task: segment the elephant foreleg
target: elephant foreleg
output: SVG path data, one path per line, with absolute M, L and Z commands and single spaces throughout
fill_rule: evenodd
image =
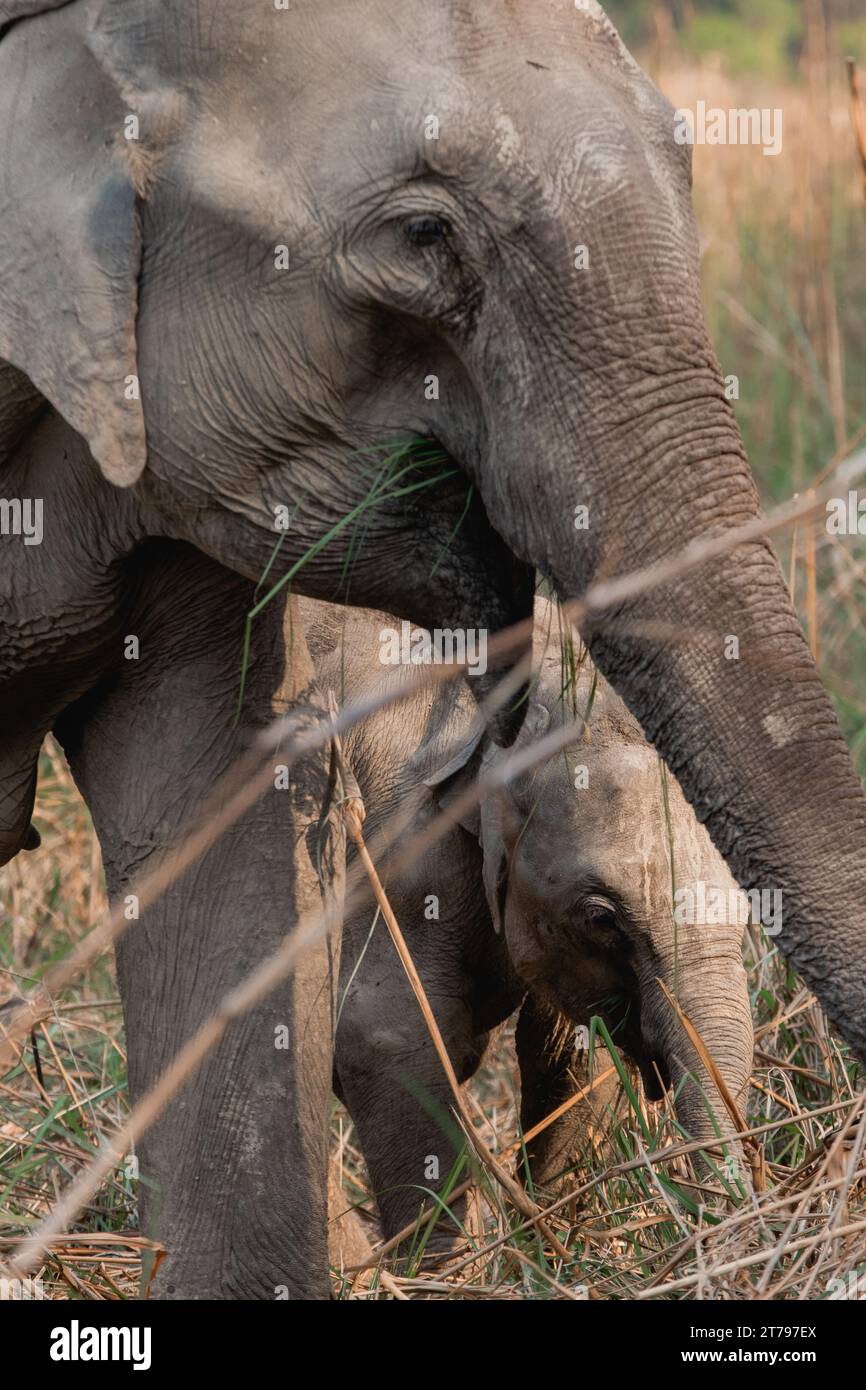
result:
M 530 992 L 524 1000 L 518 1020 L 515 1039 L 521 1079 L 521 1122 L 524 1135 L 550 1116 L 559 1106 L 596 1081 L 589 1093 L 526 1144 L 529 1175 L 535 1188 L 550 1189 L 585 1156 L 591 1155 L 593 1145 L 607 1134 L 613 1123 L 613 1116 L 620 1094 L 617 1076 L 598 1081 L 612 1065 L 608 1050 L 600 1043 L 595 1046 L 591 1076 L 588 1052 L 575 1047 L 575 1028 Z
M 335 1086 L 353 1118 L 381 1214 L 387 1239 L 415 1221 L 422 1207 L 429 1205 L 434 1194 L 444 1192 L 464 1141 L 452 1113 L 453 1098 L 444 1072 L 383 923 L 379 922 L 360 962 L 356 960 L 369 931 L 369 919 L 348 925 L 340 994 L 345 992 L 336 1039 Z M 453 1065 L 461 1082 L 472 1075 L 481 1061 L 488 1037 L 475 1031 L 469 1002 L 456 962 L 428 960 L 420 934 L 407 931 L 407 938 Z M 424 1246 L 427 1251 L 447 1249 L 460 1234 L 457 1223 L 444 1215 Z M 462 1217 L 464 1204 L 458 1200 L 453 1209 L 458 1222 Z
M 334 941 L 323 940 L 301 957 L 292 977 L 277 986 L 262 1004 L 231 1023 L 216 1047 L 140 1143 L 141 1231 L 161 1241 L 168 1251 L 153 1285 L 154 1297 L 194 1299 L 328 1298 L 326 1233 L 327 1125 L 332 1065 L 333 999 L 338 962 Z M 137 601 L 126 630 L 138 637 L 138 660 L 119 661 L 116 680 L 68 712 L 58 729 L 100 836 L 109 890 L 114 899 L 127 894 L 138 871 L 178 838 L 196 806 L 247 746 L 255 730 L 290 706 L 316 717 L 317 699 L 302 633 L 285 625 L 279 603 L 265 610 L 257 622 L 241 720 L 235 723 L 244 617 L 252 602 L 252 587 L 183 545 L 158 543 L 141 556 Z M 130 925 L 117 950 L 133 1102 L 151 1087 L 183 1044 L 216 1010 L 225 994 L 272 952 L 293 923 L 342 890 L 342 838 L 322 810 L 328 787 L 327 754 L 311 756 L 284 777 L 277 752 L 273 786 L 180 881 Z

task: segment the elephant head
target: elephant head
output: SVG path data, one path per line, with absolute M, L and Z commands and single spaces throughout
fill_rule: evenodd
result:
M 503 932 L 516 973 L 537 997 L 578 1026 L 600 1014 L 620 1049 L 640 1068 L 648 1097 L 657 1101 L 667 1085 L 673 1085 L 678 1117 L 691 1138 L 710 1141 L 732 1130 L 723 1104 L 670 1001 L 670 995 L 700 1034 L 732 1095 L 742 1102 L 752 1065 L 753 1032 L 742 950 L 748 905 L 710 839 L 631 714 L 586 658 L 571 681 L 550 604 L 539 598 L 536 607 L 536 681 L 516 752 L 576 715 L 588 720 L 583 740 L 489 796 L 461 822 L 480 839 L 487 902 L 497 931 Z M 462 795 L 467 780 L 499 771 L 508 755 L 488 742 L 480 758 L 475 751 L 484 734 L 479 730 L 442 769 L 447 779 L 439 801 L 446 807 Z M 434 772 L 424 779 L 435 786 L 441 774 Z
M 299 590 L 332 598 L 351 559 L 350 599 L 434 626 L 497 626 L 529 608 L 528 566 L 547 574 L 565 598 L 581 594 L 595 579 L 663 560 L 684 544 L 756 517 L 759 502 L 702 317 L 688 148 L 676 142 L 674 112 L 627 54 L 596 4 L 565 0 L 327 3 L 234 7 L 213 0 L 82 0 L 11 25 L 0 42 L 3 149 L 0 350 L 83 436 L 109 478 L 134 488 L 142 532 L 183 539 L 257 580 L 274 552 L 276 508 L 294 515 L 271 575 L 296 567 Z M 866 1052 L 866 928 L 862 898 L 866 803 L 769 545 L 755 542 L 584 624 L 595 660 L 664 757 L 741 884 L 785 893 L 780 941 L 848 1038 Z M 382 457 L 364 452 L 406 440 L 434 441 L 453 477 L 410 493 L 420 475 L 401 473 L 365 512 Z M 343 523 L 363 510 L 364 544 Z

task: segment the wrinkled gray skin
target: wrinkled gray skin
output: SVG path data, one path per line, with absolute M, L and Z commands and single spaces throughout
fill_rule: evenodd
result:
M 73 0 L 59 8 L 33 0 L 1 0 L 0 64 L 0 364 L 2 495 L 45 498 L 46 536 L 41 548 L 4 536 L 0 852 L 4 861 L 28 843 L 37 746 L 59 720 L 100 832 L 114 892 L 170 835 L 244 737 L 264 719 L 281 684 L 278 611 L 258 625 L 254 651 L 261 673 L 239 730 L 230 723 L 242 614 L 273 550 L 275 505 L 297 509 L 271 576 L 279 577 L 368 491 L 369 445 L 432 436 L 447 450 L 460 475 L 369 512 L 363 547 L 354 551 L 349 598 L 433 626 L 496 627 L 529 610 L 531 566 L 572 597 L 597 578 L 663 559 L 689 540 L 755 517 L 758 501 L 702 316 L 687 151 L 673 142 L 673 113 L 597 13 L 563 0 L 298 0 L 287 11 L 204 0 Z M 740 883 L 785 891 L 780 942 L 848 1038 L 866 1051 L 866 932 L 862 891 L 866 804 L 769 546 L 755 543 L 584 625 L 595 660 L 660 750 Z M 276 1282 L 308 1297 L 324 1296 L 324 1165 L 286 1145 L 250 1166 L 232 1106 L 203 1098 L 204 1073 L 142 1148 L 145 1172 L 171 1197 L 170 1226 L 145 1205 L 146 1220 L 171 1238 L 154 1292 L 271 1297 Z M 253 854 L 278 867 L 299 827 L 287 802 L 223 848 L 130 932 L 121 963 L 135 1091 L 237 967 L 237 943 L 274 940 L 294 912 L 295 879 L 271 897 L 238 883 Z M 222 1075 L 264 1109 L 308 1070 L 315 1098 L 331 1065 L 327 1032 L 287 1059 L 237 1040 L 221 1052 Z M 336 598 L 353 535 L 346 529 L 297 576 L 302 593 Z M 212 1226 L 200 1236 L 200 1174 L 219 1167 L 238 1175 L 241 1201 L 211 1208 Z M 133 677 L 121 639 L 147 616 L 150 637 Z M 253 1208 L 281 1255 L 263 1262 L 242 1214 Z M 589 506 L 590 530 L 573 530 L 575 506 Z M 575 245 L 589 246 L 590 270 L 574 270 Z M 724 660 L 726 635 L 739 636 L 740 661 Z M 276 247 L 288 246 L 289 269 L 277 269 Z M 128 115 L 138 118 L 137 140 L 123 136 Z M 476 489 L 462 525 L 467 479 Z
M 693 1138 L 712 1140 L 730 1131 L 724 1107 L 657 981 L 663 981 L 705 1040 L 732 1094 L 742 1101 L 752 1062 L 752 1026 L 742 955 L 743 922 L 673 924 L 671 852 L 678 886 L 702 883 L 709 898 L 737 887 L 674 780 L 668 777 L 668 815 L 659 757 L 614 692 L 586 660 L 581 665 L 575 697 L 578 712 L 590 709 L 588 739 L 475 806 L 418 864 L 404 870 L 393 863 L 406 844 L 473 784 L 496 771 L 510 754 L 486 741 L 475 706 L 463 687 L 422 694 L 370 717 L 347 734 L 344 747 L 365 803 L 367 842 L 396 814 L 411 813 L 394 851 L 380 862 L 382 876 L 461 1080 L 473 1075 L 493 1029 L 521 1005 L 516 1037 L 521 1073 L 523 1127 L 528 1130 L 576 1090 L 573 1027 L 600 1013 L 629 1058 L 639 1066 L 651 1100 L 661 1096 L 660 1081 L 676 1086 L 678 1118 Z M 454 1160 L 448 1086 L 386 929 L 380 922 L 370 938 L 372 908 L 348 914 L 344 926 L 335 1068 L 336 1085 L 356 1124 L 389 1237 L 415 1218 L 423 1189 L 444 1185 Z M 301 608 L 319 684 L 345 701 L 398 685 L 412 673 L 381 664 L 380 632 L 395 621 L 384 615 L 302 601 Z M 537 681 L 516 750 L 574 717 L 563 670 L 558 619 L 551 604 L 536 601 L 535 664 Z M 572 1111 L 528 1147 L 534 1182 L 549 1183 L 571 1162 L 582 1117 Z M 439 1159 L 440 1183 L 428 1178 L 429 1156 Z M 438 918 L 428 916 L 430 894 L 438 901 Z

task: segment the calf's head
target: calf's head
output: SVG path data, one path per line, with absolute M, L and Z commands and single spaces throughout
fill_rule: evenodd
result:
M 536 740 L 557 723 L 586 716 L 584 739 L 482 801 L 477 819 L 465 823 L 477 832 L 483 851 L 486 895 L 496 929 L 504 933 L 515 971 L 532 990 L 578 1026 L 600 1015 L 620 1049 L 639 1067 L 649 1099 L 659 1099 L 668 1085 L 675 1089 L 677 1118 L 692 1138 L 709 1140 L 733 1132 L 725 1108 L 666 991 L 695 1026 L 734 1098 L 742 1099 L 751 1069 L 753 1032 L 742 950 L 748 904 L 678 786 L 625 707 L 587 660 L 580 666 L 574 690 L 563 697 L 564 678 L 559 642 L 538 634 L 535 639 L 548 643 L 517 750 Z M 482 777 L 510 755 L 490 745 L 481 757 Z M 549 632 L 546 606 L 540 605 L 541 625 Z

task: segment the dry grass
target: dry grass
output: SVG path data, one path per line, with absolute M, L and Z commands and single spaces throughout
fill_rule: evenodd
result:
M 45 1212 L 107 1131 L 117 1123 L 126 1109 L 126 1057 L 122 1043 L 122 1018 L 112 964 L 103 958 L 56 1004 L 54 1018 L 35 1033 L 38 1067 L 31 1042 L 18 1066 L 0 1080 L 0 1254 L 7 1252 Z M 19 857 L 2 870 L 3 890 L 0 924 L 0 1002 L 33 987 L 34 977 L 89 931 L 106 906 L 98 843 L 60 750 L 51 740 L 42 758 L 38 818 L 44 841 L 41 851 Z M 58 1245 L 40 1274 L 48 1297 L 136 1297 L 141 1242 L 135 1230 L 135 1183 L 121 1170 L 101 1188 L 98 1198 L 82 1215 L 80 1234 Z
M 747 955 L 758 1044 L 748 1123 L 760 1131 L 769 1173 L 767 1191 L 759 1198 L 703 1190 L 685 1158 L 646 1159 L 683 1142 L 668 1106 L 642 1106 L 640 1116 L 627 1107 L 604 1138 L 589 1139 L 548 1222 L 571 1258 L 556 1256 L 482 1170 L 464 1245 L 445 1268 L 410 1268 L 335 1281 L 338 1296 L 369 1298 L 755 1298 L 828 1297 L 828 1283 L 866 1266 L 866 1160 L 855 1095 L 856 1072 L 829 1032 L 821 1011 L 763 936 L 753 937 Z M 20 1065 L 0 1082 L 0 1251 L 9 1251 L 38 1220 L 127 1107 L 121 1020 L 110 964 L 102 961 L 59 1003 L 53 1020 L 39 1029 L 39 1073 L 29 1047 Z M 31 975 L 87 931 L 104 905 L 95 836 L 58 750 L 49 746 L 44 759 L 40 799 L 44 849 L 7 867 L 2 965 L 6 992 L 28 987 Z M 117 1299 L 140 1296 L 141 1251 L 149 1244 L 136 1233 L 135 1180 L 119 1169 L 84 1212 L 74 1233 L 57 1241 L 39 1273 L 47 1298 Z M 510 1031 L 505 1029 L 471 1088 L 469 1106 L 485 1146 L 503 1156 L 519 1141 L 515 1101 L 516 1068 Z M 335 1106 L 332 1147 L 341 1164 L 348 1201 L 370 1204 L 365 1171 L 347 1114 Z M 841 1120 L 856 1116 L 847 1137 L 839 1139 Z
M 697 1177 L 687 1157 L 662 1157 L 665 1150 L 682 1150 L 684 1140 L 668 1104 L 640 1105 L 640 1117 L 628 1107 L 604 1133 L 589 1137 L 554 1205 L 542 1207 L 559 1241 L 569 1249 L 569 1262 L 559 1260 L 517 1214 L 488 1175 L 475 1169 L 479 1185 L 466 1238 L 446 1265 L 427 1269 L 423 1257 L 383 1287 L 372 1274 L 344 1281 L 342 1297 L 393 1298 L 393 1285 L 411 1297 L 615 1299 L 682 1298 L 741 1300 L 839 1297 L 837 1281 L 866 1269 L 866 1127 L 855 1091 L 856 1073 L 828 1032 L 822 1012 L 774 951 L 749 940 L 749 973 L 757 1030 L 756 1061 L 750 1094 L 749 1125 L 764 1150 L 768 1184 L 764 1194 L 721 1195 L 718 1183 Z M 516 1063 L 510 1029 L 504 1029 L 471 1087 L 471 1102 L 483 1142 L 495 1153 L 509 1152 L 519 1140 Z M 353 1142 L 350 1119 L 339 1108 L 335 1121 L 348 1201 L 371 1206 L 362 1156 Z

